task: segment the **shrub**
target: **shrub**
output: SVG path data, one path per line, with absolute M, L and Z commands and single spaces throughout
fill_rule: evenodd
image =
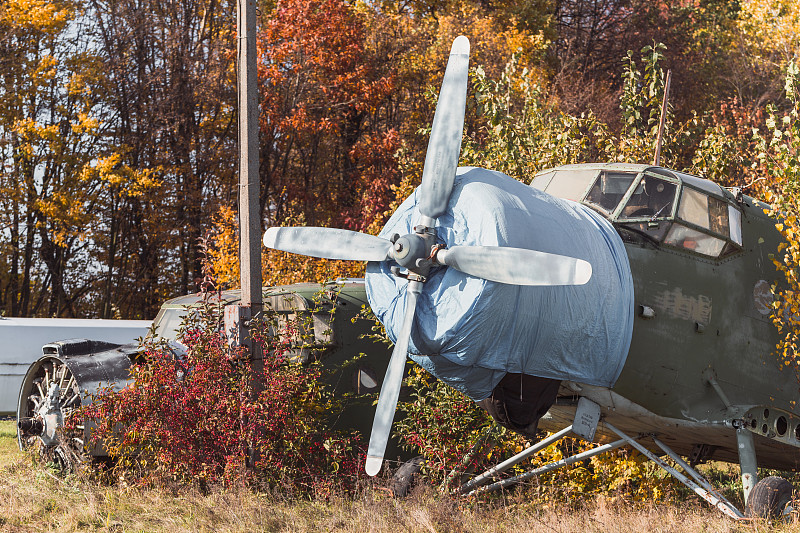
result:
M 242 349 L 231 349 L 219 327 L 221 308 L 207 304 L 191 315 L 180 334 L 185 350 L 176 351 L 159 338 L 146 341 L 140 360 L 132 366 L 129 385 L 117 391 L 110 387 L 95 395 L 91 404 L 83 408 L 80 414 L 93 426 L 92 441 L 103 445 L 113 461 L 114 473 L 129 482 L 148 484 L 168 481 L 205 486 L 216 484 L 246 483 L 280 488 L 283 492 L 295 495 L 328 494 L 334 490 L 352 490 L 358 478 L 361 447 L 358 436 L 333 433 L 325 427 L 323 414 L 333 406 L 333 399 L 318 380 L 322 371 L 317 363 L 304 365 L 291 362 L 288 357 L 291 340 L 300 324 L 290 321 L 278 322 L 274 313 L 265 310 L 264 319 L 252 327 L 254 341 L 263 352 L 263 365 L 251 363 Z
M 436 380 L 420 367 L 415 365 L 406 381 L 412 390 L 412 400 L 398 406 L 404 417 L 396 426 L 404 447 L 425 458 L 424 469 L 428 479 L 435 484 L 444 481 L 453 489 L 457 483 L 507 459 L 536 442 L 494 424 L 490 416 L 468 397 Z M 660 500 L 672 493 L 676 486 L 676 482 L 638 452 L 623 449 L 600 455 L 563 469 L 544 474 L 526 485 L 546 484 L 549 488 L 527 496 L 537 501 L 546 502 L 560 496 L 596 494 L 638 501 Z M 514 475 L 572 455 L 589 448 L 579 439 L 568 437 L 551 445 L 512 468 L 506 474 Z M 486 445 L 471 455 L 471 448 L 485 436 Z M 455 469 L 456 475 L 449 479 L 448 474 Z M 541 432 L 541 439 L 548 435 Z M 469 460 L 463 460 L 469 454 Z

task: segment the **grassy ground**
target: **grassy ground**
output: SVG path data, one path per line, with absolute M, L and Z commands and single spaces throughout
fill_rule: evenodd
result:
M 377 486 L 365 489 L 355 498 L 327 501 L 285 501 L 277 495 L 256 494 L 245 489 L 203 495 L 192 491 L 177 493 L 168 491 L 131 489 L 123 486 L 99 486 L 86 480 L 57 478 L 17 450 L 13 422 L 0 422 L 0 532 L 79 531 L 154 532 L 314 531 L 373 532 L 522 532 L 535 531 L 564 533 L 585 532 L 621 533 L 634 532 L 701 532 L 800 531 L 799 522 L 772 527 L 762 523 L 736 523 L 701 503 L 666 505 L 642 505 L 618 504 L 606 499 L 595 499 L 577 504 L 555 503 L 545 506 L 534 506 L 518 495 L 502 504 L 480 505 L 443 496 L 430 489 L 419 488 L 406 500 L 396 501 Z

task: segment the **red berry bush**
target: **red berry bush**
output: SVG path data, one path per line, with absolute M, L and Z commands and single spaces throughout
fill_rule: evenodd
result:
M 289 360 L 290 339 L 297 338 L 288 329 L 300 327 L 291 321 L 277 321 L 274 314 L 266 312 L 263 320 L 252 327 L 254 341 L 262 348 L 263 364 L 251 363 L 242 350 L 229 348 L 219 326 L 221 309 L 206 305 L 191 315 L 181 334 L 181 342 L 187 349 L 178 351 L 160 339 L 146 341 L 140 361 L 132 366 L 130 384 L 120 390 L 106 389 L 78 414 L 92 426 L 92 444 L 104 446 L 112 460 L 114 472 L 130 483 L 150 484 L 168 481 L 203 485 L 239 483 L 243 482 L 279 488 L 283 493 L 325 495 L 333 491 L 352 490 L 358 478 L 361 445 L 359 436 L 334 433 L 326 428 L 323 415 L 336 405 L 319 380 L 321 369 L 318 364 L 297 364 Z

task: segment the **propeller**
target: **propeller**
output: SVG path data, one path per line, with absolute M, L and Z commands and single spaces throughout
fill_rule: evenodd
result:
M 437 104 L 423 170 L 417 206 L 421 215 L 413 233 L 388 239 L 347 230 L 317 227 L 269 228 L 264 235 L 264 245 L 270 248 L 328 259 L 372 261 L 392 260 L 408 271 L 404 317 L 380 392 L 371 434 L 365 469 L 371 477 L 380 471 L 397 404 L 419 294 L 431 269 L 438 266 L 446 266 L 486 280 L 519 285 L 582 285 L 590 279 L 592 272 L 591 264 L 579 259 L 532 250 L 497 246 L 454 246 L 446 250 L 436 244 L 435 222 L 437 218 L 446 212 L 453 188 L 460 152 L 466 100 L 470 43 L 466 37 L 460 35 L 453 43 Z
M 353 231 L 326 227 L 271 227 L 266 230 L 263 240 L 265 246 L 273 249 L 301 254 L 309 256 L 329 259 L 367 261 L 385 261 L 391 257 L 393 243 L 380 237 Z
M 591 279 L 592 269 L 591 264 L 585 260 L 533 250 L 508 247 L 455 246 L 435 252 L 434 259 L 437 263 L 451 267 L 473 276 L 501 283 L 520 285 L 543 286 L 568 285 L 583 285 Z

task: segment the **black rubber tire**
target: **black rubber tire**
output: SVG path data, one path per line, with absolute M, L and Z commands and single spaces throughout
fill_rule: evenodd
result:
M 415 483 L 424 461 L 423 456 L 418 456 L 406 461 L 394 474 L 390 485 L 390 489 L 394 498 L 402 498 L 406 497 Z
M 761 480 L 754 486 L 749 495 L 745 515 L 750 518 L 754 518 L 773 519 L 781 517 L 787 505 L 792 501 L 793 493 L 793 487 L 788 481 L 783 478 L 775 476 L 770 476 Z

